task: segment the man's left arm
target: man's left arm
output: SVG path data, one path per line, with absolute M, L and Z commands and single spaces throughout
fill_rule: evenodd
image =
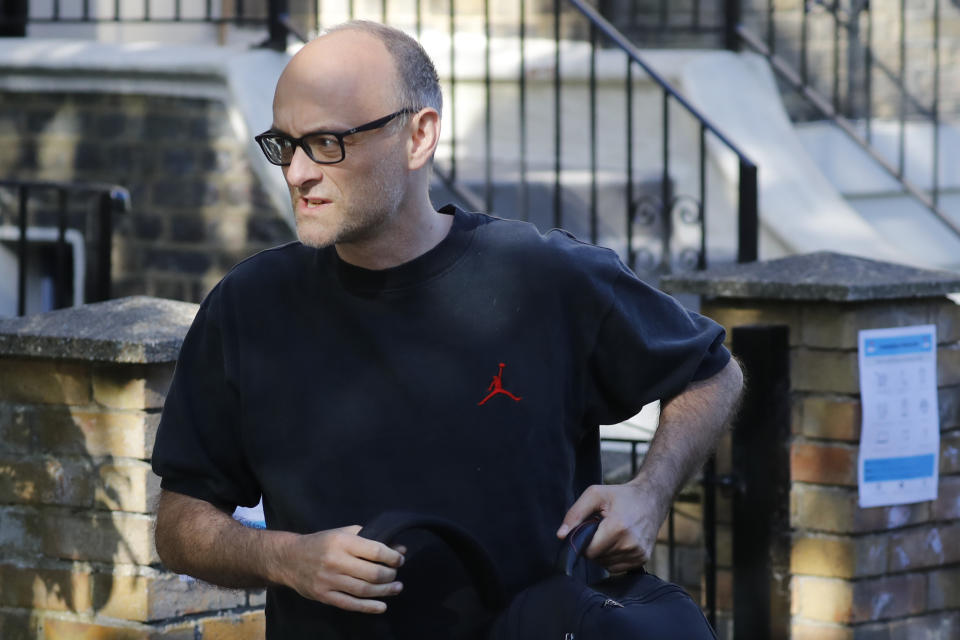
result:
M 615 573 L 639 568 L 650 559 L 659 529 L 666 517 L 676 493 L 696 472 L 714 450 L 738 403 L 743 385 L 743 374 L 733 357 L 726 366 L 713 376 L 690 384 L 661 408 L 659 425 L 637 477 L 622 485 L 594 485 L 588 488 L 569 509 L 557 534 L 562 539 L 571 529 L 594 513 L 601 513 L 603 520 L 587 551 L 587 556 Z

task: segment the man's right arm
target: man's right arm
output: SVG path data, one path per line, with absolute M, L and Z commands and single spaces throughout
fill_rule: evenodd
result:
M 378 599 L 399 593 L 403 586 L 396 579 L 396 571 L 403 563 L 402 553 L 378 542 L 359 537 L 359 525 L 303 535 L 287 532 L 249 528 L 234 520 L 232 516 L 203 500 L 165 490 L 161 492 L 157 515 L 156 538 L 157 550 L 165 566 L 172 571 L 188 574 L 210 583 L 232 588 L 259 587 L 274 585 L 289 586 L 305 597 L 343 609 L 367 613 L 381 613 L 386 610 L 386 603 Z

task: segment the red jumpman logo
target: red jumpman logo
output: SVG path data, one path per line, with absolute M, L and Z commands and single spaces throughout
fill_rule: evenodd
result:
M 482 401 L 478 403 L 478 406 L 482 405 L 495 395 L 501 393 L 507 395 L 515 401 L 520 401 L 522 398 L 515 395 L 504 389 L 502 385 L 502 374 L 505 364 L 500 362 L 498 373 L 493 378 L 488 388 L 489 393 Z

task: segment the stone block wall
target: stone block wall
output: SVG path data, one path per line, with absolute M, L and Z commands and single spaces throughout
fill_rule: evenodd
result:
M 261 249 L 294 239 L 292 230 L 264 192 L 247 159 L 247 141 L 238 139 L 229 123 L 227 105 L 216 99 L 150 95 L 85 92 L 21 92 L 4 89 L 0 94 L 0 176 L 9 179 L 105 182 L 125 186 L 131 193 L 132 211 L 115 216 L 113 275 L 113 295 L 150 295 L 197 302 L 235 263 Z M 56 195 L 47 191 L 31 201 L 31 224 L 55 226 Z M 16 224 L 16 194 L 9 190 L 0 190 L 0 224 Z M 84 213 L 92 210 L 92 199 L 77 197 L 68 204 L 72 222 L 84 229 Z
M 946 298 L 894 304 L 883 302 L 848 305 L 712 300 L 702 311 L 728 327 L 749 324 L 788 324 L 791 338 L 792 440 L 790 444 L 790 523 L 793 543 L 790 560 L 792 633 L 794 639 L 832 638 L 843 639 L 913 637 L 949 638 L 960 631 L 960 468 L 957 444 L 960 433 L 960 307 Z M 941 441 L 939 499 L 935 502 L 864 509 L 857 507 L 857 461 L 861 423 L 857 358 L 857 330 L 931 323 L 937 324 Z
M 747 325 L 786 325 L 789 329 L 790 392 L 789 481 L 788 565 L 789 609 L 781 623 L 793 640 L 889 640 L 907 638 L 938 640 L 960 637 L 960 349 L 960 305 L 941 295 L 918 293 L 923 272 L 944 285 L 943 291 L 960 290 L 960 275 L 925 272 L 827 254 L 815 254 L 743 267 L 743 279 L 719 271 L 667 284 L 674 290 L 711 291 L 700 310 L 728 328 Z M 941 438 L 938 500 L 920 503 L 863 509 L 858 506 L 857 471 L 861 418 L 857 352 L 858 330 L 934 323 L 937 328 L 938 397 Z M 729 536 L 730 501 L 721 494 L 718 507 L 720 586 L 734 581 L 736 570 L 723 540 Z M 721 448 L 718 461 L 721 473 L 731 472 L 728 441 Z M 717 597 L 722 610 L 732 606 L 721 588 Z M 722 613 L 720 633 L 730 634 L 727 612 Z M 764 279 L 769 272 L 784 280 L 769 282 Z M 824 297 L 810 300 L 812 289 Z
M 263 638 L 263 591 L 226 590 L 183 578 L 164 569 L 156 556 L 153 534 L 159 479 L 151 472 L 149 461 L 162 404 L 182 337 L 197 306 L 145 298 L 131 298 L 25 318 L 0 320 L 0 636 L 3 640 L 100 638 L 141 640 L 167 638 L 198 640 Z

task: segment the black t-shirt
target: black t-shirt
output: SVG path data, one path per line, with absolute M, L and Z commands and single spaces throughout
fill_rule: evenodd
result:
M 712 376 L 728 362 L 722 328 L 638 280 L 611 251 L 580 242 L 560 230 L 542 234 L 529 224 L 445 208 L 455 219 L 449 235 L 431 251 L 399 267 L 373 272 L 340 261 L 334 248 L 312 249 L 295 242 L 260 253 L 238 264 L 205 299 L 184 342 L 164 409 L 152 461 L 165 489 L 203 499 L 225 508 L 256 505 L 262 494 L 267 528 L 304 533 L 363 523 L 382 510 L 417 510 L 445 517 L 473 532 L 494 556 L 511 593 L 548 572 L 557 550 L 555 532 L 568 508 L 588 485 L 600 482 L 598 424 L 617 423 L 635 414 L 646 402 L 674 397 L 691 381 Z M 268 636 L 316 627 L 331 608 L 307 600 L 283 587 L 268 592 Z

